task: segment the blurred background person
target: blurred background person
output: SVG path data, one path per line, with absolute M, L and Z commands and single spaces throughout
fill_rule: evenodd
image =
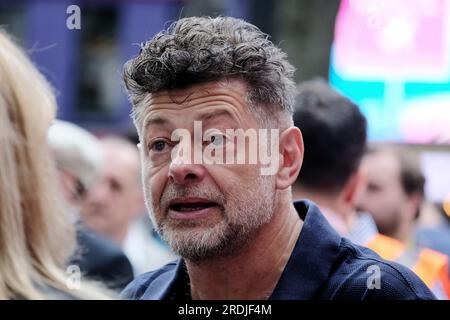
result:
M 47 140 L 56 162 L 63 193 L 68 204 L 73 218 L 77 226 L 77 239 L 78 247 L 70 262 L 71 265 L 78 265 L 84 277 L 102 282 L 111 289 L 120 291 L 134 278 L 132 267 L 127 257 L 119 246 L 109 239 L 86 227 L 80 220 L 80 210 L 84 199 L 92 186 L 101 175 L 101 169 L 104 161 L 100 143 L 95 136 L 80 127 L 68 122 L 57 120 L 49 129 Z
M 75 235 L 71 216 L 64 204 L 51 155 L 46 144 L 46 133 L 54 118 L 56 110 L 56 103 L 50 86 L 25 55 L 8 37 L 4 32 L 0 30 L 0 216 L 0 299 L 59 299 L 98 298 L 107 296 L 87 284 L 78 281 L 79 287 L 75 283 L 73 287 L 68 286 L 68 280 L 82 280 L 69 278 L 65 272 L 66 264 L 75 246 Z
M 82 219 L 92 229 L 114 241 L 117 245 L 121 246 L 131 261 L 136 274 L 143 273 L 159 267 L 175 259 L 175 255 L 171 253 L 165 244 L 154 235 L 150 220 L 146 213 L 140 171 L 140 160 L 137 146 L 124 138 L 113 136 L 109 136 L 99 140 L 104 159 L 101 176 L 88 191 L 86 197 L 83 201 Z
M 367 168 L 367 185 L 357 204 L 359 208 L 368 212 L 373 216 L 380 233 L 390 236 L 413 246 L 417 245 L 434 249 L 450 256 L 450 230 L 444 214 L 435 205 L 426 202 L 425 193 L 426 178 L 423 174 L 420 159 L 416 152 L 403 146 L 383 144 L 372 146 L 364 157 L 364 163 Z
M 308 198 L 317 203 L 333 226 L 342 235 L 347 235 L 353 227 L 358 217 L 354 209 L 356 198 L 364 183 L 364 176 L 360 168 L 360 162 L 366 147 L 366 131 L 367 123 L 357 106 L 334 90 L 324 81 L 324 80 L 317 79 L 304 82 L 298 86 L 299 93 L 296 102 L 294 116 L 294 125 L 300 128 L 305 142 L 305 153 L 303 165 L 293 191 L 294 198 Z M 360 240 L 355 242 L 360 244 Z
M 372 145 L 368 150 L 364 157 L 363 163 L 367 170 L 367 186 L 359 199 L 357 204 L 360 209 L 370 213 L 374 219 L 379 231 L 381 233 L 405 243 L 412 241 L 414 226 L 420 215 L 422 205 L 424 201 L 424 196 L 425 178 L 421 172 L 420 159 L 410 150 L 399 146 L 389 145 Z
M 363 158 L 363 165 L 367 174 L 367 182 L 356 203 L 358 210 L 370 213 L 374 220 L 380 233 L 399 241 L 392 243 L 383 253 L 392 256 L 401 263 L 408 264 L 414 270 L 422 270 L 422 272 L 430 273 L 426 282 L 430 283 L 432 279 L 431 275 L 433 271 L 442 275 L 444 289 L 450 298 L 450 284 L 448 280 L 448 257 L 435 251 L 424 248 L 426 241 L 416 239 L 416 230 L 417 224 L 425 198 L 425 178 L 421 170 L 420 159 L 413 150 L 397 145 L 385 145 L 372 145 Z M 436 243 L 442 242 L 442 247 L 449 239 L 448 235 L 437 234 Z
M 301 129 L 305 145 L 305 153 L 303 165 L 296 183 L 293 188 L 293 199 L 307 198 L 317 203 L 330 223 L 340 234 L 356 243 L 370 248 L 386 259 L 401 263 L 411 268 L 433 291 L 438 298 L 445 299 L 450 297 L 450 293 L 448 285 L 447 261 L 446 257 L 436 252 L 426 249 L 418 255 L 406 245 L 396 239 L 384 236 L 379 234 L 375 223 L 371 216 L 364 211 L 357 212 L 355 206 L 358 199 L 364 191 L 366 180 L 365 168 L 360 164 L 366 148 L 366 132 L 367 122 L 357 106 L 334 90 L 321 80 L 315 80 L 300 84 L 294 116 L 294 124 Z M 376 199 L 377 203 L 383 203 L 384 199 Z M 413 230 L 407 230 L 412 234 Z M 397 249 L 396 254 L 392 251 Z

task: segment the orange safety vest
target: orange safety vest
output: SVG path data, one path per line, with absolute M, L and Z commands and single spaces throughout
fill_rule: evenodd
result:
M 431 290 L 435 292 L 438 290 L 447 296 L 447 299 L 450 299 L 450 281 L 448 271 L 448 256 L 427 248 L 419 249 L 414 253 L 406 249 L 406 246 L 401 242 L 397 240 L 378 233 L 371 238 L 364 245 L 379 254 L 382 258 L 402 264 L 411 269 Z

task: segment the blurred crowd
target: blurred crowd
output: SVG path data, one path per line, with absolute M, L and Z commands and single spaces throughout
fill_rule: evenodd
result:
M 341 235 L 360 245 L 370 248 L 384 258 L 405 265 L 414 271 L 428 286 L 439 299 L 450 299 L 449 266 L 448 262 L 450 237 L 448 216 L 436 206 L 427 202 L 425 195 L 425 178 L 422 172 L 419 155 L 405 145 L 387 144 L 367 144 L 367 120 L 356 105 L 320 80 L 313 80 L 300 85 L 294 117 L 294 124 L 301 129 L 305 146 L 304 162 L 297 181 L 293 188 L 294 199 L 307 198 L 317 203 L 328 220 Z
M 137 146 L 123 137 L 106 136 L 99 138 L 77 125 L 55 119 L 57 107 L 52 89 L 23 51 L 14 44 L 7 34 L 0 32 L 0 117 L 1 121 L 0 132 L 1 149 L 0 172 L 0 299 L 90 299 L 113 298 L 138 274 L 157 268 L 175 258 L 166 244 L 161 241 L 153 229 L 145 209 L 141 184 L 139 152 Z

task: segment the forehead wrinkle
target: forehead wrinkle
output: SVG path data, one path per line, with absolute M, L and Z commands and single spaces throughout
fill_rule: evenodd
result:
M 207 117 L 209 114 L 217 112 L 216 110 L 227 112 L 235 120 L 239 122 L 243 122 L 243 114 L 250 114 L 247 109 L 247 107 L 235 99 L 225 96 L 210 96 L 205 98 L 199 103 L 196 101 L 191 100 L 192 103 L 182 105 L 178 104 L 163 102 L 153 102 L 147 109 L 144 119 L 148 118 L 148 115 L 154 113 L 161 114 L 173 112 L 182 111 L 180 112 L 187 111 L 191 112 L 192 109 L 197 109 L 200 117 Z M 207 108 L 215 108 L 211 111 L 203 111 Z M 161 118 L 169 119 L 161 115 Z M 144 127 L 145 127 L 146 120 L 144 120 Z M 242 113 L 238 112 L 242 109 Z
M 213 108 L 215 105 L 203 105 L 205 106 L 200 106 L 201 110 L 194 112 L 196 113 L 192 120 L 193 121 L 201 121 L 206 125 L 210 122 L 214 122 L 225 123 L 226 120 L 229 119 L 234 122 L 231 126 L 239 125 L 243 123 L 241 117 L 235 110 L 231 108 L 227 108 L 221 105 L 218 106 L 211 111 L 202 110 L 208 108 Z M 167 115 L 162 115 L 160 111 L 166 110 L 173 113 L 173 109 L 164 108 L 160 108 L 156 110 L 152 110 L 153 115 L 151 116 L 147 115 L 144 121 L 144 127 L 147 131 L 150 125 L 158 123 L 170 128 L 176 128 L 175 124 L 170 120 L 173 116 Z M 152 118 L 157 121 L 152 121 Z
M 229 119 L 234 122 L 232 125 L 242 123 L 242 121 L 238 114 L 232 110 L 228 110 L 227 108 L 219 107 L 214 110 L 215 111 L 209 112 L 200 112 L 198 116 L 197 115 L 197 119 L 207 124 L 210 122 L 218 122 L 222 124 L 226 124 L 226 120 Z
M 155 125 L 161 125 L 166 127 L 169 126 L 169 127 L 172 126 L 170 119 L 164 117 L 158 116 L 160 115 L 155 115 L 150 112 L 144 117 L 143 126 L 144 130 L 148 130 L 150 126 Z
M 154 93 L 148 95 L 144 105 L 143 116 L 146 117 L 148 113 L 152 113 L 156 111 L 164 113 L 170 111 L 190 112 L 206 108 L 221 107 L 228 110 L 235 120 L 240 123 L 249 122 L 245 120 L 245 116 L 249 116 L 251 122 L 254 122 L 254 118 L 248 105 L 246 100 L 247 90 L 247 85 L 241 81 L 231 80 L 224 83 L 223 81 L 219 82 L 197 85 L 185 89 L 165 90 Z M 174 116 L 175 118 L 182 117 L 182 114 Z M 177 99 L 181 103 L 176 103 Z M 144 123 L 141 127 L 144 128 Z M 171 114 L 169 117 L 172 118 Z
M 194 86 L 186 89 L 166 90 L 151 94 L 150 98 L 148 101 L 147 105 L 165 103 L 179 106 L 181 108 L 190 106 L 196 103 L 197 100 L 202 99 L 206 101 L 213 100 L 230 100 L 231 104 L 246 105 L 246 97 L 247 91 L 245 85 L 239 82 L 234 86 L 229 86 L 231 85 L 220 82 L 206 85 Z
M 148 101 L 147 106 L 151 107 L 157 105 L 169 105 L 174 108 L 182 109 L 185 108 L 189 108 L 196 105 L 199 100 L 203 100 L 202 102 L 218 101 L 222 101 L 234 105 L 245 105 L 247 104 L 246 100 L 243 100 L 240 95 L 236 94 L 231 95 L 221 90 L 223 92 L 208 92 L 208 94 L 202 95 L 195 95 L 194 97 L 194 92 L 180 102 L 174 101 L 171 97 L 166 95 L 162 96 L 154 96 Z M 184 95 L 179 97 L 185 97 Z

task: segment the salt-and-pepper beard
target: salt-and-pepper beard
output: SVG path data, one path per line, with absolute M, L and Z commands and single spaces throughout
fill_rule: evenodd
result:
M 270 221 L 273 215 L 275 198 L 274 176 L 263 176 L 258 174 L 246 185 L 237 185 L 226 193 L 221 191 L 217 186 L 195 185 L 178 186 L 174 184 L 168 184 L 161 197 L 160 201 L 156 202 L 152 199 L 150 189 L 146 186 L 146 202 L 150 212 L 150 217 L 159 234 L 170 246 L 176 254 L 194 263 L 199 263 L 222 257 L 231 256 L 238 253 L 240 249 L 253 237 L 262 226 Z M 220 221 L 213 223 L 209 221 L 179 221 L 168 218 L 169 200 L 181 197 L 195 197 L 207 199 L 217 203 L 220 211 Z

